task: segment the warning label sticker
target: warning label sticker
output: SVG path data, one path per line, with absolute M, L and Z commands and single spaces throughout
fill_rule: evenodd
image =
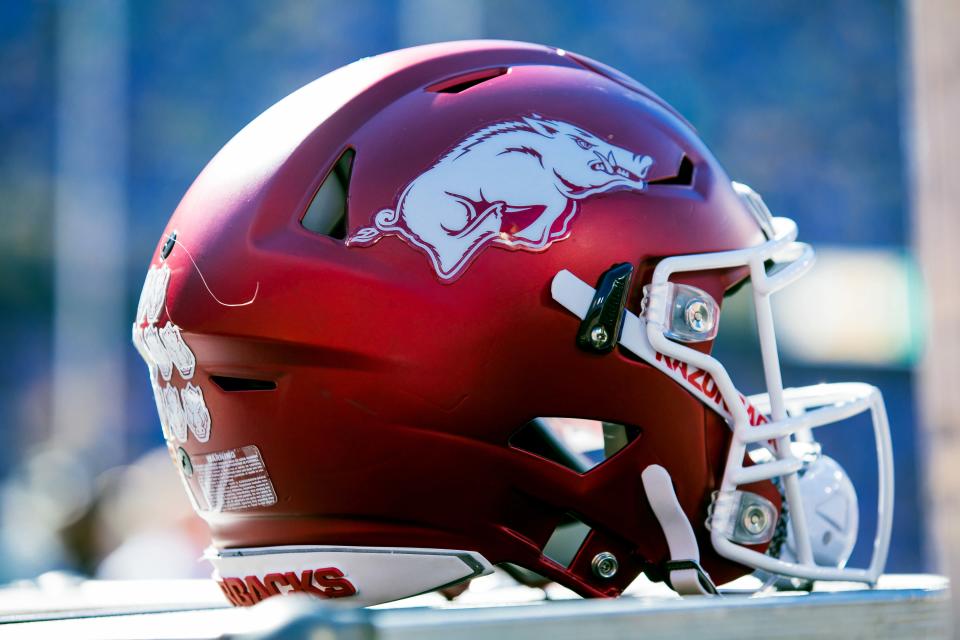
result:
M 276 492 L 266 470 L 261 454 L 256 446 L 251 445 L 240 448 L 194 456 L 192 460 L 193 473 L 187 480 L 199 508 L 206 511 L 236 511 L 255 507 L 270 506 L 277 502 Z

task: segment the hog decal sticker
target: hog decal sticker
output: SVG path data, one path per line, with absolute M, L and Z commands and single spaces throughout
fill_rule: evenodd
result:
M 651 157 L 620 148 L 572 124 L 534 115 L 490 125 L 471 134 L 403 188 L 393 208 L 383 209 L 373 216 L 372 225 L 358 229 L 347 241 L 348 246 L 369 246 L 388 234 L 398 236 L 425 252 L 442 282 L 453 282 L 482 248 L 491 244 L 513 249 L 540 251 L 569 235 L 571 223 L 578 213 L 578 201 L 596 194 L 619 189 L 644 190 L 646 175 L 654 161 Z

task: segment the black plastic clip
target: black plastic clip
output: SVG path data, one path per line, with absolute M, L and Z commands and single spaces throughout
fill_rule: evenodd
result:
M 160 254 L 160 259 L 165 260 L 169 256 L 173 249 L 176 243 L 177 237 L 177 231 L 173 230 L 167 237 L 165 243 L 162 248 Z
M 663 566 L 664 574 L 664 580 L 672 589 L 676 590 L 671 582 L 670 577 L 672 572 L 681 570 L 692 569 L 696 571 L 698 580 L 703 589 L 707 594 L 714 595 L 718 595 L 718 590 L 710 577 L 698 562 L 691 560 L 666 561 Z
M 630 263 L 619 263 L 604 272 L 598 282 L 595 294 L 585 317 L 580 324 L 577 336 L 577 345 L 588 351 L 603 354 L 611 352 L 619 341 L 623 323 L 624 311 L 630 289 L 633 267 Z

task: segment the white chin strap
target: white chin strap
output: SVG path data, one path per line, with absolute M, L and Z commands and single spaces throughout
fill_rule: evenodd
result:
M 671 556 L 671 562 L 667 563 L 666 569 L 670 586 L 681 595 L 712 595 L 717 593 L 715 585 L 700 565 L 699 549 L 692 526 L 683 511 L 676 496 L 669 473 L 661 465 L 650 465 L 642 472 L 641 477 L 648 500 L 665 536 Z
M 858 500 L 855 488 L 843 468 L 829 456 L 821 455 L 808 464 L 799 482 L 806 510 L 806 519 L 810 533 L 810 542 L 814 558 L 818 564 L 843 567 L 849 558 L 855 545 L 859 526 Z M 780 556 L 784 560 L 796 562 L 798 546 L 790 530 Z

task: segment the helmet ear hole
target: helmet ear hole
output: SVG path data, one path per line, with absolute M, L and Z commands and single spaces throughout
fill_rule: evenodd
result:
M 565 567 L 569 567 L 591 531 L 590 527 L 571 514 L 568 514 L 556 527 L 542 550 L 543 555 Z
M 522 450 L 561 465 L 579 474 L 584 474 L 618 453 L 640 435 L 641 430 L 633 426 L 598 420 L 574 418 L 545 417 L 532 420 L 515 432 L 509 442 L 511 447 Z
M 301 221 L 301 225 L 312 232 L 343 240 L 346 236 L 346 222 L 349 186 L 356 151 L 349 147 L 340 156 L 319 187 Z

